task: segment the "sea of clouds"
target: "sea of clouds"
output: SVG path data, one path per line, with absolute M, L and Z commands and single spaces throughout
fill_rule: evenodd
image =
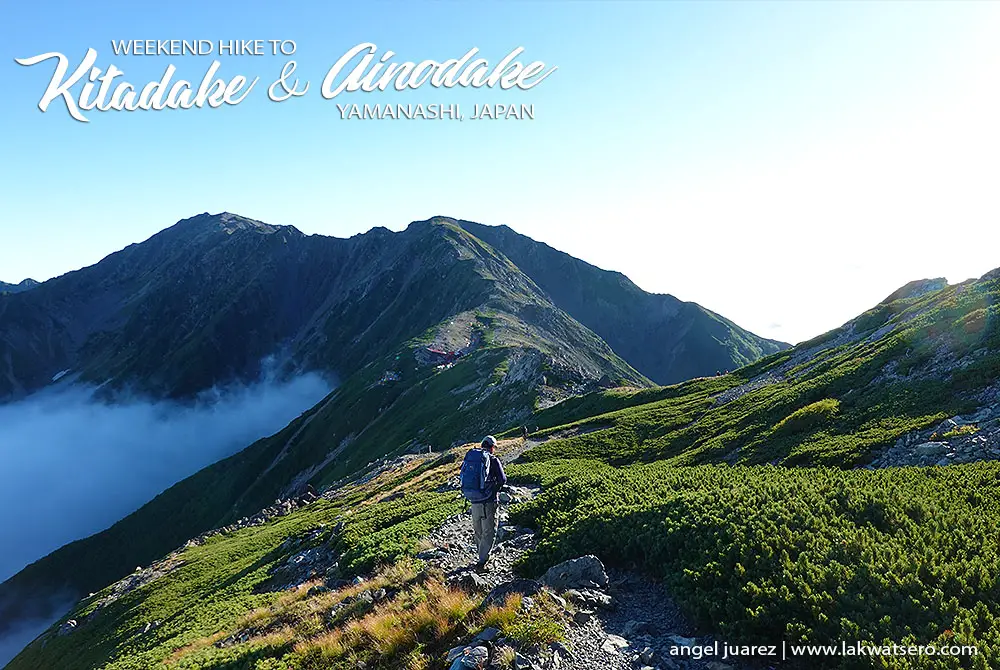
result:
M 309 373 L 284 382 L 268 377 L 252 385 L 212 390 L 187 403 L 131 398 L 110 403 L 95 400 L 93 387 L 70 386 L 49 390 L 0 407 L 0 548 L 0 581 L 6 580 L 20 569 L 65 544 L 107 528 L 179 480 L 212 463 L 241 450 L 258 439 L 275 433 L 330 392 L 333 383 L 317 374 Z M 51 617 L 6 630 L 0 637 L 0 667 L 69 607 L 71 603 L 52 603 Z

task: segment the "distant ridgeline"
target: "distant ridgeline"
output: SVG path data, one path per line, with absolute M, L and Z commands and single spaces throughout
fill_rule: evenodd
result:
M 602 271 L 507 230 L 444 219 L 414 224 L 401 234 L 378 230 L 347 240 L 330 240 L 225 215 L 193 219 L 122 253 L 76 296 L 82 298 L 135 266 L 181 278 L 184 309 L 154 288 L 131 316 L 172 315 L 171 325 L 198 324 L 200 299 L 220 317 L 186 331 L 185 357 L 214 350 L 212 337 L 248 330 L 247 314 L 305 314 L 283 337 L 289 370 L 330 366 L 345 383 L 281 432 L 177 484 L 109 530 L 55 552 L 0 586 L 5 620 L 12 620 L 26 600 L 62 587 L 96 592 L 13 661 L 9 668 L 201 668 L 308 669 L 364 662 L 367 667 L 439 667 L 444 651 L 489 622 L 526 646 L 559 639 L 570 622 L 541 598 L 521 617 L 495 608 L 486 613 L 411 562 L 429 532 L 463 507 L 452 482 L 463 448 L 448 446 L 506 426 L 504 449 L 527 449 L 508 471 L 513 480 L 541 485 L 540 495 L 511 509 L 511 521 L 537 530 L 537 545 L 520 559 L 518 570 L 533 577 L 562 559 L 593 553 L 610 565 L 660 576 L 698 630 L 749 644 L 888 643 L 977 647 L 978 657 L 894 657 L 885 668 L 989 668 L 1000 652 L 1000 319 L 1000 271 L 951 287 L 938 280 L 914 282 L 840 328 L 790 349 L 759 339 L 702 308 L 643 293 L 621 275 Z M 648 314 L 689 320 L 686 337 L 720 332 L 750 363 L 733 372 L 655 388 L 646 378 L 668 379 L 681 356 L 656 338 L 671 329 Z M 74 351 L 74 365 L 92 379 L 113 370 L 124 381 L 152 369 L 161 394 L 198 387 L 150 361 L 110 358 L 103 335 Z M 326 493 L 322 500 L 260 517 L 259 511 L 298 493 L 307 482 Z M 870 660 L 813 656 L 805 667 L 871 667 Z M 50 282 L 6 302 L 42 295 L 41 306 L 66 305 Z M 290 589 L 291 570 L 307 560 L 324 569 L 301 577 L 310 588 Z M 285 305 L 266 290 L 275 283 L 286 295 L 316 296 L 316 303 Z M 177 245 L 185 248 L 169 271 L 149 261 Z M 259 271 L 218 286 L 240 258 Z M 682 339 L 676 349 L 716 355 L 710 345 Z M 283 253 L 295 259 L 294 270 L 282 271 Z M 199 238 L 212 252 L 180 242 Z M 219 298 L 198 292 L 215 285 Z M 143 335 L 142 320 L 127 332 Z
M 28 278 L 17 284 L 11 284 L 0 281 L 0 294 L 7 293 L 16 293 L 25 291 L 35 287 L 40 283 L 32 279 Z
M 893 668 L 989 668 L 1000 655 L 1000 501 L 1000 271 L 952 287 L 935 280 L 911 283 L 842 328 L 729 373 L 664 387 L 609 389 L 569 398 L 517 421 L 502 444 L 506 450 L 535 445 L 507 469 L 513 480 L 540 485 L 541 494 L 511 509 L 511 522 L 536 529 L 539 542 L 519 562 L 519 571 L 533 577 L 563 559 L 593 553 L 610 565 L 660 576 L 697 630 L 747 645 L 895 645 L 977 650 L 977 656 L 893 656 Z M 463 448 L 363 467 L 364 475 L 335 482 L 314 466 L 325 452 L 302 456 L 318 434 L 329 444 L 376 453 L 375 439 L 394 443 L 444 418 L 470 421 L 456 405 L 440 404 L 457 389 L 470 399 L 523 374 L 524 359 L 494 358 L 479 367 L 485 386 L 462 371 L 496 345 L 497 330 L 482 329 L 473 343 L 444 335 L 418 340 L 411 369 L 373 365 L 361 385 L 348 382 L 322 405 L 280 434 L 186 480 L 105 533 L 65 548 L 24 571 L 3 588 L 39 589 L 60 575 L 115 579 L 105 567 L 112 552 L 144 538 L 149 559 L 163 557 L 153 549 L 167 531 L 177 552 L 88 599 L 9 665 L 14 670 L 43 667 L 123 669 L 137 667 L 307 669 L 363 662 L 369 667 L 439 667 L 445 651 L 486 625 L 496 625 L 517 645 L 559 639 L 573 622 L 542 604 L 516 618 L 495 609 L 477 615 L 478 599 L 450 590 L 411 561 L 424 537 L 463 506 L 452 485 Z M 328 497 L 257 526 L 240 521 L 221 533 L 183 544 L 185 520 L 208 508 L 225 515 L 225 491 L 240 490 L 267 468 L 320 473 L 313 481 Z M 359 424 L 353 413 L 384 403 L 386 394 L 412 383 L 417 370 L 419 395 L 434 403 L 439 412 L 422 411 L 419 398 L 389 402 L 391 421 Z M 324 567 L 332 587 L 286 590 L 292 567 L 307 560 Z M 810 656 L 803 667 L 868 668 L 869 657 Z M 891 454 L 895 463 L 931 466 L 872 468 Z M 518 423 L 531 425 L 530 444 L 524 445 Z M 366 605 L 365 593 L 383 598 L 374 610 Z M 396 423 L 413 412 L 420 420 L 401 428 Z M 217 522 L 233 523 L 249 503 Z M 357 574 L 371 582 L 342 586 Z
M 70 591 L 81 595 L 101 588 L 204 531 L 252 514 L 310 482 L 320 488 L 386 455 L 435 450 L 529 420 L 534 410 L 583 393 L 618 386 L 641 388 L 736 367 L 788 346 L 760 338 L 697 305 L 643 292 L 625 278 L 560 254 L 557 262 L 571 273 L 556 282 L 526 253 L 524 269 L 511 256 L 535 245 L 540 256 L 560 253 L 503 228 L 492 242 L 483 238 L 495 229 L 441 217 L 414 223 L 398 234 L 380 227 L 348 239 L 303 234 L 292 226 L 275 226 L 228 213 L 195 216 L 88 267 L 45 282 L 26 292 L 0 294 L 0 402 L 10 402 L 52 385 L 88 384 L 110 402 L 123 393 L 187 400 L 208 389 L 251 383 L 268 373 L 288 378 L 309 370 L 331 375 L 340 382 L 337 390 L 282 431 L 181 482 L 105 532 L 73 544 L 36 563 L 0 588 L 0 627 L 22 617 L 38 601 L 22 595 Z M 619 347 L 636 355 L 635 364 L 616 352 Z
M 399 234 L 380 228 L 346 239 L 303 234 L 292 226 L 273 226 L 230 214 L 202 215 L 183 221 L 96 264 L 37 285 L 29 279 L 15 288 L 0 283 L 0 292 L 20 292 L 0 309 L 0 358 L 5 368 L 0 378 L 0 403 L 49 385 L 54 375 L 69 369 L 81 381 L 104 385 L 109 391 L 125 387 L 155 396 L 186 397 L 214 386 L 250 381 L 260 374 L 260 360 L 278 356 L 290 372 L 303 369 L 323 370 L 346 378 L 418 338 L 469 339 L 474 333 L 500 329 L 495 343 L 542 351 L 579 381 L 604 378 L 629 384 L 667 383 L 738 367 L 788 346 L 760 338 L 693 303 L 643 292 L 621 274 L 603 271 L 511 231 L 443 218 L 415 223 Z M 456 316 L 463 325 L 451 329 Z

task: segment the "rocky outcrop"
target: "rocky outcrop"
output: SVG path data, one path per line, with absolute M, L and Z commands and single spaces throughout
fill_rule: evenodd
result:
M 577 589 L 604 589 L 608 583 L 608 578 L 603 565 L 597 557 L 592 555 L 587 555 L 582 557 L 569 560 L 554 566 L 548 570 L 542 578 L 542 582 L 551 587 L 558 590 Z
M 6 293 L 9 294 L 20 293 L 32 289 L 39 285 L 38 281 L 28 278 L 16 284 L 12 284 L 0 281 L 0 294 Z
M 513 564 L 537 542 L 534 530 L 509 524 L 506 503 L 500 505 L 498 542 L 487 571 L 481 575 L 471 570 L 478 557 L 472 542 L 471 518 L 468 512 L 451 517 L 426 538 L 432 546 L 416 555 L 434 568 L 444 570 L 449 585 L 483 595 L 480 610 L 505 602 L 512 594 L 520 594 L 525 611 L 533 611 L 543 600 L 556 609 L 566 631 L 566 642 L 525 648 L 495 629 L 487 628 L 452 649 L 448 656 L 449 670 L 469 670 L 488 658 L 496 660 L 506 648 L 516 670 L 708 670 L 711 659 L 692 659 L 691 649 L 713 642 L 710 638 L 691 637 L 692 630 L 662 585 L 630 573 L 609 573 L 600 559 L 593 555 L 580 556 L 554 565 L 538 580 L 514 575 Z M 537 487 L 510 485 L 504 491 L 511 502 L 530 500 L 541 492 Z M 716 670 L 736 668 L 720 664 Z M 501 459 L 514 455 L 506 452 Z
M 1000 404 L 990 404 L 969 415 L 951 417 L 930 429 L 908 433 L 896 441 L 893 445 L 876 455 L 869 466 L 875 468 L 905 466 L 940 466 L 989 460 L 1000 460 Z
M 671 295 L 646 293 L 621 273 L 603 270 L 520 234 L 506 226 L 489 226 L 463 221 L 455 222 L 508 257 L 550 297 L 556 305 L 604 339 L 615 351 L 646 376 L 661 384 L 670 384 L 694 377 L 711 375 L 724 370 L 733 370 L 769 354 L 788 348 L 787 344 L 759 337 L 696 303 L 682 301 Z

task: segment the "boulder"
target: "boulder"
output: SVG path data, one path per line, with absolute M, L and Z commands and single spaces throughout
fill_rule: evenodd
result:
M 513 666 L 515 670 L 538 670 L 538 666 L 530 659 L 520 653 L 515 653 L 514 662 Z
M 942 442 L 925 442 L 914 446 L 914 452 L 920 456 L 941 456 L 949 451 L 949 444 Z
M 613 609 L 615 605 L 613 598 L 604 592 L 591 589 L 569 589 L 564 594 L 567 599 L 572 601 L 576 604 L 591 608 Z
M 573 655 L 569 649 L 561 642 L 556 641 L 549 644 L 549 648 L 555 653 L 560 654 L 570 659 Z
M 498 528 L 496 538 L 497 542 L 501 542 L 507 540 L 516 536 L 518 530 L 517 526 L 511 525 L 503 525 Z
M 487 581 L 482 577 L 474 572 L 469 571 L 460 573 L 452 576 L 447 579 L 448 584 L 469 592 L 485 591 L 489 585 Z
M 475 639 L 478 641 L 494 641 L 498 637 L 500 633 L 499 629 L 492 627 L 487 627 L 478 634 Z
M 323 584 L 313 586 L 309 589 L 307 593 L 307 597 L 311 597 L 325 593 L 329 592 L 331 590 L 329 586 Z
M 619 636 L 613 634 L 608 636 L 602 644 L 601 649 L 607 653 L 614 654 L 619 653 L 620 650 L 629 646 L 629 642 L 625 639 Z
M 449 670 L 472 670 L 486 668 L 490 654 L 487 648 L 483 646 L 468 645 L 453 648 L 448 652 L 447 661 L 450 663 Z
M 608 578 L 603 564 L 596 556 L 587 555 L 578 558 L 565 561 L 550 568 L 541 579 L 543 583 L 555 589 L 560 590 L 584 588 L 606 588 L 608 584 Z

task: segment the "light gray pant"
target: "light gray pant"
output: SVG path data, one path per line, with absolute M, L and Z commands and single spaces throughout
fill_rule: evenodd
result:
M 485 564 L 493 547 L 498 524 L 497 507 L 497 502 L 487 502 L 485 503 L 473 503 L 471 507 L 472 521 L 475 541 L 478 551 L 480 564 Z

